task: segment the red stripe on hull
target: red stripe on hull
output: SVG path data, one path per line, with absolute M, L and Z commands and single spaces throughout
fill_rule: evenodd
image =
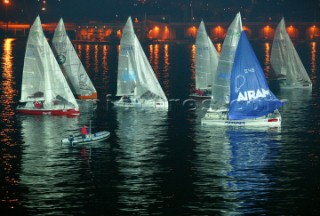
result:
M 80 95 L 76 97 L 79 99 L 85 99 L 83 100 L 88 99 L 97 99 L 97 92 L 95 92 L 90 95 Z
M 34 109 L 17 109 L 17 112 L 22 114 L 33 115 L 55 115 L 59 116 L 64 115 L 80 115 L 80 111 L 78 110 L 73 109 L 61 110 L 52 110 Z

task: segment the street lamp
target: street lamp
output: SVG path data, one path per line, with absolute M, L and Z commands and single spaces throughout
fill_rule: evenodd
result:
M 8 23 L 7 10 L 8 6 L 10 3 L 10 1 L 8 0 L 4 0 L 5 10 L 5 18 L 6 22 L 5 35 L 7 35 L 8 27 Z

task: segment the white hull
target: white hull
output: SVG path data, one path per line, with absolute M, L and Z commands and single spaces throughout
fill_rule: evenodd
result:
M 64 144 L 80 144 L 91 143 L 105 140 L 110 137 L 110 132 L 108 131 L 101 131 L 96 133 L 87 135 L 86 138 L 82 138 L 81 136 L 65 138 L 61 140 L 61 143 Z
M 116 107 L 120 107 L 135 108 L 151 108 L 168 109 L 168 102 L 161 101 L 145 100 L 141 100 L 130 98 L 130 102 L 128 101 L 124 101 L 122 97 L 121 99 L 113 103 Z
M 253 119 L 233 120 L 229 120 L 227 117 L 227 112 L 207 112 L 205 116 L 201 121 L 201 124 L 204 125 L 226 126 L 243 126 L 270 127 L 281 127 L 281 116 L 279 112 L 273 113 L 263 117 Z
M 287 84 L 286 80 L 284 79 L 280 79 L 276 80 L 272 80 L 271 82 L 275 83 L 279 88 L 284 89 L 310 89 L 312 88 L 312 84 L 310 82 L 310 84 L 308 83 L 304 85 L 304 84 L 293 85 Z
M 211 94 L 209 95 L 201 95 L 194 93 L 195 94 L 190 94 L 189 96 L 194 99 L 198 99 L 201 100 L 206 99 L 210 99 L 211 98 Z
M 280 85 L 280 88 L 283 89 L 311 89 L 312 88 L 312 84 L 308 84 L 310 85 L 305 85 L 301 86 L 297 85 L 299 86 L 294 86 L 284 85 Z

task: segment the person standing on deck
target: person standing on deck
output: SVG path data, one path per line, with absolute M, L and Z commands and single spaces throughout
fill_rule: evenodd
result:
M 85 139 L 88 133 L 88 130 L 86 125 L 83 125 L 83 127 L 81 129 L 82 138 Z

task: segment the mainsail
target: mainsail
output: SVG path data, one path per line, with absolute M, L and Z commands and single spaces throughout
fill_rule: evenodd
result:
M 205 90 L 210 89 L 210 91 L 212 87 L 212 83 L 213 75 L 216 73 L 218 64 L 219 56 L 219 55 L 212 42 L 206 31 L 205 26 L 203 21 L 202 20 L 197 31 L 196 44 L 196 66 L 195 79 L 196 89 L 199 90 Z
M 54 106 L 54 102 L 56 99 L 63 100 L 71 106 L 78 109 L 78 105 L 64 76 L 59 66 L 43 32 L 39 16 L 38 15 L 31 27 L 29 33 L 24 61 L 21 96 L 20 102 L 44 101 L 44 107 L 49 108 Z
M 307 86 L 311 86 L 311 82 L 309 77 L 293 44 L 286 30 L 284 18 L 282 18 L 276 29 L 275 35 L 271 51 L 270 64 L 271 62 L 272 68 L 270 78 L 277 80 L 285 80 L 283 87 L 289 87 L 298 88 Z
M 96 90 L 93 85 L 80 60 L 66 32 L 64 24 L 63 19 L 61 18 L 55 30 L 54 35 L 52 41 L 53 48 L 55 52 L 57 60 L 62 70 L 66 76 L 71 88 L 75 95 L 82 99 L 97 99 L 97 94 Z
M 222 107 L 226 107 L 229 102 L 230 92 L 230 77 L 235 53 L 238 43 L 242 29 L 242 24 L 240 12 L 239 11 L 233 21 L 229 27 L 225 38 L 223 43 L 216 74 L 215 74 L 213 78 L 212 91 L 212 97 L 210 107 L 212 109 L 219 109 Z
M 283 106 L 283 102 L 279 101 L 274 94 L 270 91 L 262 68 L 252 48 L 244 31 L 241 34 L 238 46 L 235 55 L 234 62 L 231 74 L 230 89 L 230 95 L 229 120 L 248 119 L 260 117 L 266 115 Z
M 163 101 L 168 101 L 160 85 L 148 60 L 134 31 L 132 21 L 130 16 L 125 25 L 120 43 L 120 50 L 118 68 L 117 92 L 117 96 L 133 96 L 138 99 L 140 98 L 155 99 L 160 99 Z

